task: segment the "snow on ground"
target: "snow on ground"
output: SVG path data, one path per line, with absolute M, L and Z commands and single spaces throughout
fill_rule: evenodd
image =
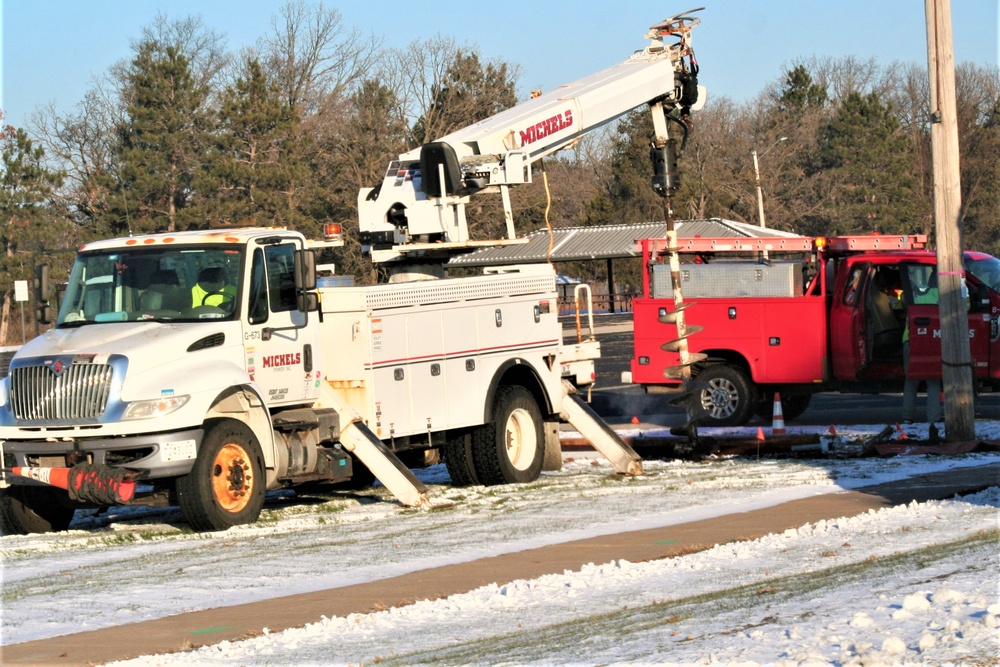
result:
M 238 664 L 755 664 L 800 665 L 979 664 L 1000 658 L 999 489 L 995 487 L 974 495 L 893 508 L 804 526 L 749 542 L 720 545 L 703 552 L 647 563 L 612 562 L 527 581 L 501 582 L 460 595 L 346 618 L 325 618 L 306 627 L 188 652 L 131 661 L 135 665 Z M 619 531 L 675 524 L 945 469 L 1000 462 L 1000 454 L 975 453 L 956 457 L 832 458 L 720 458 L 699 463 L 646 461 L 643 478 L 621 478 L 600 458 L 570 455 L 563 470 L 522 486 L 451 488 L 442 465 L 419 471 L 437 499 L 455 502 L 450 508 L 428 511 L 403 509 L 380 489 L 299 497 L 272 493 L 259 523 L 214 534 L 191 534 L 175 509 L 124 508 L 98 516 L 79 513 L 71 531 L 59 535 L 1 536 L 3 645 L 184 612 L 369 581 L 446 564 Z M 835 453 L 879 428 L 839 426 L 837 440 L 823 431 Z M 977 436 L 1000 440 L 1000 424 L 978 422 Z

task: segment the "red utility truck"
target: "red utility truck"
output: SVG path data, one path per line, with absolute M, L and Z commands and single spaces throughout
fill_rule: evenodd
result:
M 873 393 L 899 389 L 904 379 L 903 351 L 904 331 L 909 333 L 912 376 L 924 379 L 941 376 L 941 349 L 935 252 L 926 249 L 925 235 L 874 235 L 846 237 L 736 238 L 678 239 L 679 273 L 690 367 L 697 404 L 706 414 L 701 425 L 735 425 L 747 423 L 754 414 L 770 417 L 774 392 L 781 392 L 784 419 L 794 419 L 805 410 L 813 393 L 832 390 Z M 642 385 L 648 392 L 675 392 L 681 387 L 681 359 L 671 342 L 679 338 L 666 239 L 640 240 L 645 265 L 643 297 L 634 301 L 634 355 L 624 380 Z M 975 381 L 979 389 L 995 389 L 1000 383 L 1000 260 L 981 252 L 965 252 L 963 260 L 969 308 L 968 322 Z

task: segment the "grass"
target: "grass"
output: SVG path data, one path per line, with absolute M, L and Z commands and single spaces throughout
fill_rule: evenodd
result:
M 853 585 L 864 586 L 903 571 L 915 573 L 971 550 L 982 551 L 986 561 L 994 552 L 1000 530 L 981 531 L 962 540 L 804 573 L 763 579 L 747 584 L 694 595 L 653 601 L 602 614 L 586 616 L 541 627 L 523 628 L 513 632 L 488 636 L 454 645 L 400 654 L 382 660 L 383 665 L 512 663 L 531 663 L 547 653 L 557 652 L 564 657 L 575 650 L 583 661 L 599 660 L 598 650 L 605 645 L 627 646 L 634 639 L 639 646 L 648 646 L 648 634 L 669 627 L 669 637 L 677 642 L 710 638 L 713 631 L 722 636 L 768 624 L 767 615 L 752 622 L 746 619 L 756 618 L 763 605 L 772 610 L 784 603 L 819 596 L 824 592 Z M 723 630 L 707 631 L 703 629 L 730 615 L 735 624 Z M 651 656 L 635 655 L 633 659 L 647 659 Z

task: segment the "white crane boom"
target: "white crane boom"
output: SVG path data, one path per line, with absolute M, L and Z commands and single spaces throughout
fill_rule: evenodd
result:
M 509 242 L 515 238 L 508 187 L 532 182 L 531 164 L 547 155 L 571 146 L 578 138 L 645 104 L 653 105 L 654 113 L 668 114 L 685 119 L 704 97 L 697 84 L 697 64 L 690 44 L 690 30 L 701 21 L 689 16 L 692 10 L 655 24 L 646 35 L 652 42 L 621 63 L 558 88 L 401 155 L 391 163 L 380 186 L 361 190 L 358 201 L 361 241 L 376 262 L 419 258 L 441 258 L 478 247 Z M 498 191 L 503 197 L 508 240 L 470 241 L 464 208 L 470 196 L 478 191 Z M 664 37 L 675 37 L 680 41 L 664 45 Z

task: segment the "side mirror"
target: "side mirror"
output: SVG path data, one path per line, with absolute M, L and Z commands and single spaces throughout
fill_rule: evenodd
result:
M 35 283 L 36 315 L 36 319 L 39 324 L 46 325 L 51 324 L 53 320 L 52 307 L 49 302 L 52 297 L 52 289 L 49 278 L 49 265 L 43 263 L 36 267 Z
M 316 289 L 316 262 L 314 249 L 300 249 L 295 251 L 294 259 L 295 269 L 295 287 L 297 292 L 306 291 L 312 291 Z
M 319 310 L 319 299 L 316 292 L 298 292 L 296 299 L 296 306 L 299 311 L 306 312 L 311 312 Z
M 316 257 L 314 249 L 301 249 L 294 252 L 295 271 L 296 307 L 303 312 L 311 312 L 319 310 L 319 297 L 315 291 L 317 287 L 316 268 Z

